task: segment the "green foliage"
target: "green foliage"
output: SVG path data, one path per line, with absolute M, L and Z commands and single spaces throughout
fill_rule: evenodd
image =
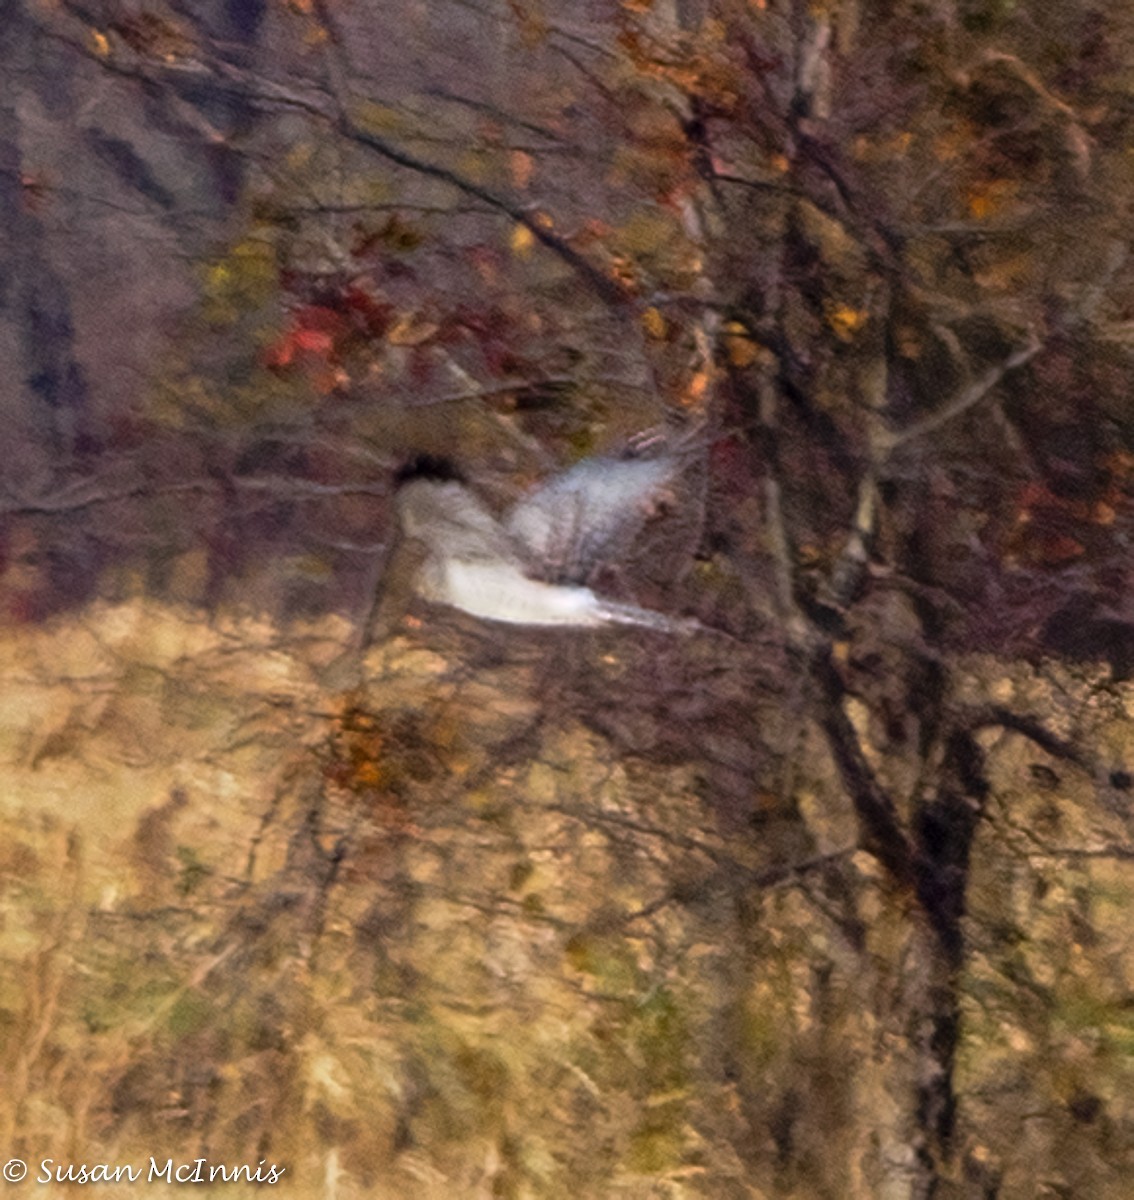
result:
M 271 236 L 249 236 L 233 245 L 225 255 L 202 267 L 202 316 L 209 325 L 219 327 L 236 325 L 278 298 L 279 268 L 277 253 Z

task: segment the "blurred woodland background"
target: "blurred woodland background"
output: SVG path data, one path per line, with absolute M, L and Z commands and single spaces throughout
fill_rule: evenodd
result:
M 281 1193 L 322 1198 L 1004 1200 L 1128 1198 L 1134 1169 L 1134 559 L 1134 260 L 1134 9 L 1097 0 L 574 0 L 7 0 L 0 43 L 0 341 L 4 354 L 0 472 L 0 1126 L 3 1157 L 91 1164 L 175 1160 L 286 1165 Z M 395 466 L 414 451 L 455 456 L 500 504 L 552 471 L 678 417 L 707 427 L 707 480 L 691 536 L 634 579 L 635 599 L 706 622 L 715 635 L 507 630 L 412 601 L 399 581 L 389 499 Z M 375 595 L 403 598 L 375 621 Z

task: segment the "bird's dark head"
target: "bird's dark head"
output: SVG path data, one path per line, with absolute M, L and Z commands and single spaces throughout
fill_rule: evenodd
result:
M 400 488 L 415 481 L 422 480 L 441 483 L 452 482 L 467 484 L 467 479 L 453 461 L 445 457 L 428 454 L 419 454 L 407 460 L 395 473 L 395 487 Z

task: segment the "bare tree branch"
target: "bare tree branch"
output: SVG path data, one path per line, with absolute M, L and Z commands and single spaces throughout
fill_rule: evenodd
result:
M 472 196 L 529 231 L 534 238 L 574 270 L 607 306 L 622 309 L 633 297 L 628 290 L 575 249 L 542 218 L 540 213 L 477 183 L 457 171 L 428 160 L 359 125 L 350 115 L 344 59 L 332 49 L 328 54 L 330 97 L 321 96 L 308 89 L 277 81 L 215 58 L 205 61 L 187 58 L 156 62 L 135 55 L 129 59 L 119 53 L 95 54 L 80 40 L 43 26 L 45 34 L 64 41 L 73 49 L 107 69 L 124 76 L 159 84 L 175 79 L 203 79 L 247 101 L 296 109 L 332 126 L 343 137 L 412 172 L 447 184 L 464 194 Z
M 1033 332 L 1028 344 L 1013 352 L 1002 362 L 991 368 L 962 391 L 942 408 L 898 432 L 884 432 L 879 435 L 879 448 L 885 452 L 890 452 L 914 440 L 925 436 L 979 404 L 1001 381 L 1006 375 L 1030 362 L 1044 346 L 1043 341 Z

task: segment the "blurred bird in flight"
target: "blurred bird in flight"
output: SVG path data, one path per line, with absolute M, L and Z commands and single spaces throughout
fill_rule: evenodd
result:
M 691 458 L 704 452 L 687 438 L 677 444 L 621 456 L 591 456 L 540 485 L 497 517 L 449 462 L 428 457 L 417 458 L 399 473 L 395 505 L 403 535 L 424 548 L 415 588 L 423 598 L 492 621 L 531 626 L 586 627 L 629 625 L 675 634 L 701 630 L 699 623 L 605 598 L 588 585 L 602 566 L 618 567 L 648 525 L 681 503 L 681 479 L 691 468 Z

